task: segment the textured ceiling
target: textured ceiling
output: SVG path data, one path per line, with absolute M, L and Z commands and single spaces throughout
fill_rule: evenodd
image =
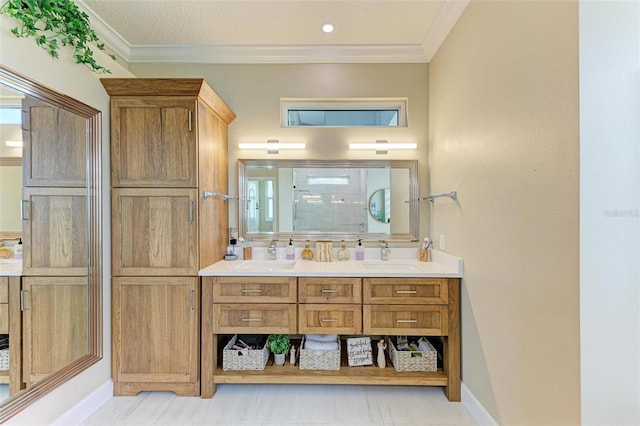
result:
M 278 1 L 262 0 L 210 0 L 206 1 L 198 0 L 80 0 L 80 4 L 86 8 L 96 29 L 109 46 L 130 61 L 143 60 L 146 55 L 175 55 L 177 46 L 186 49 L 203 49 L 219 47 L 254 49 L 267 47 L 273 49 L 277 48 L 280 55 L 290 54 L 285 49 L 316 48 L 330 46 L 334 55 L 339 55 L 341 49 L 370 49 L 385 49 L 385 55 L 392 59 L 394 48 L 406 56 L 408 49 L 419 47 L 425 55 L 424 62 L 428 61 L 435 45 L 440 46 L 443 30 L 446 37 L 451 25 L 443 21 L 455 21 L 466 5 L 467 0 L 423 0 L 413 1 L 391 0 L 382 1 L 370 0 L 282 0 Z M 334 23 L 337 29 L 331 34 L 322 33 L 321 24 L 327 21 Z M 175 49 L 164 49 L 165 54 L 159 51 L 159 47 Z

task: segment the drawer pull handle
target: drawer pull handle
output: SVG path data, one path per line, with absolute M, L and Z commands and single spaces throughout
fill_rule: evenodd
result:
M 322 289 L 321 292 L 322 293 L 337 293 L 337 290 L 326 289 Z
M 397 290 L 396 293 L 399 294 L 417 294 L 417 291 L 415 290 Z
M 242 289 L 242 293 L 260 293 L 264 290 L 260 289 Z
M 335 319 L 323 319 L 320 321 L 325 322 L 336 322 L 339 320 Z
M 242 318 L 241 321 L 244 322 L 262 322 L 262 319 L 256 318 Z
M 408 320 L 397 320 L 397 323 L 416 323 L 419 321 L 415 319 L 410 319 Z

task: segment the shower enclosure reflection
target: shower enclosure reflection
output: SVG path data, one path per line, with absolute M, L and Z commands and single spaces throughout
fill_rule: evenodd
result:
M 413 241 L 417 240 L 418 203 L 417 161 L 372 161 L 244 160 L 238 160 L 238 166 L 240 231 L 245 239 L 283 239 L 291 237 L 298 239 L 379 239 Z M 372 204 L 381 203 L 375 209 L 376 213 L 372 213 Z M 378 194 L 384 197 L 380 203 Z

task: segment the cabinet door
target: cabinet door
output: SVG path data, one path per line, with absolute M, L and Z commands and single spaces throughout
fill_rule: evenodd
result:
M 195 108 L 197 100 L 181 97 L 120 97 L 111 99 L 111 174 L 113 187 L 196 187 L 197 183 Z
M 116 382 L 167 384 L 178 383 L 198 383 L 199 351 L 199 289 L 197 277 L 113 277 L 112 314 L 113 375 Z M 145 390 L 142 384 L 139 390 Z M 159 390 L 157 386 L 150 390 Z
M 27 386 L 38 381 L 87 353 L 88 331 L 88 277 L 22 277 L 23 287 L 23 379 Z
M 87 172 L 86 160 L 87 122 L 86 118 L 36 99 L 27 96 L 22 100 L 23 168 L 24 186 L 86 186 Z
M 112 271 L 114 276 L 131 275 L 150 275 L 157 276 L 180 275 L 198 275 L 197 256 L 197 193 L 195 189 L 144 189 L 122 188 L 113 190 L 112 201 Z
M 24 241 L 23 256 L 23 274 L 30 276 L 38 275 L 73 276 L 82 276 L 87 274 L 88 260 L 87 229 L 87 197 L 85 188 L 25 188 L 23 190 L 23 237 Z
M 198 148 L 199 152 L 198 159 L 198 185 L 200 194 L 205 191 L 223 194 L 228 193 L 227 124 L 214 111 L 202 102 L 198 102 L 198 123 L 199 135 Z M 209 197 L 201 201 L 199 211 L 200 265 L 204 267 L 222 259 L 226 251 L 228 230 L 228 202 L 219 197 Z

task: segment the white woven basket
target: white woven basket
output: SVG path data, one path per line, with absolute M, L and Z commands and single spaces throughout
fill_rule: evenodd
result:
M 9 370 L 9 350 L 8 348 L 6 349 L 0 350 L 0 370 L 4 371 Z
M 269 358 L 270 352 L 268 348 L 268 339 L 262 350 L 252 350 L 248 351 L 247 355 L 239 355 L 239 351 L 235 349 L 231 349 L 236 342 L 238 335 L 234 335 L 232 338 L 223 349 L 223 370 L 264 370 Z
M 339 337 L 338 339 L 338 349 L 334 350 L 318 351 L 319 350 L 304 349 L 305 338 L 303 337 L 299 352 L 299 368 L 302 370 L 340 370 L 341 362 L 341 342 Z
M 398 372 L 420 371 L 433 372 L 437 371 L 437 352 L 430 342 L 426 341 L 427 345 L 433 350 L 429 351 L 420 351 L 421 356 L 412 356 L 412 351 L 398 351 L 391 340 L 387 335 L 386 339 L 389 350 L 389 355 L 395 369 Z

